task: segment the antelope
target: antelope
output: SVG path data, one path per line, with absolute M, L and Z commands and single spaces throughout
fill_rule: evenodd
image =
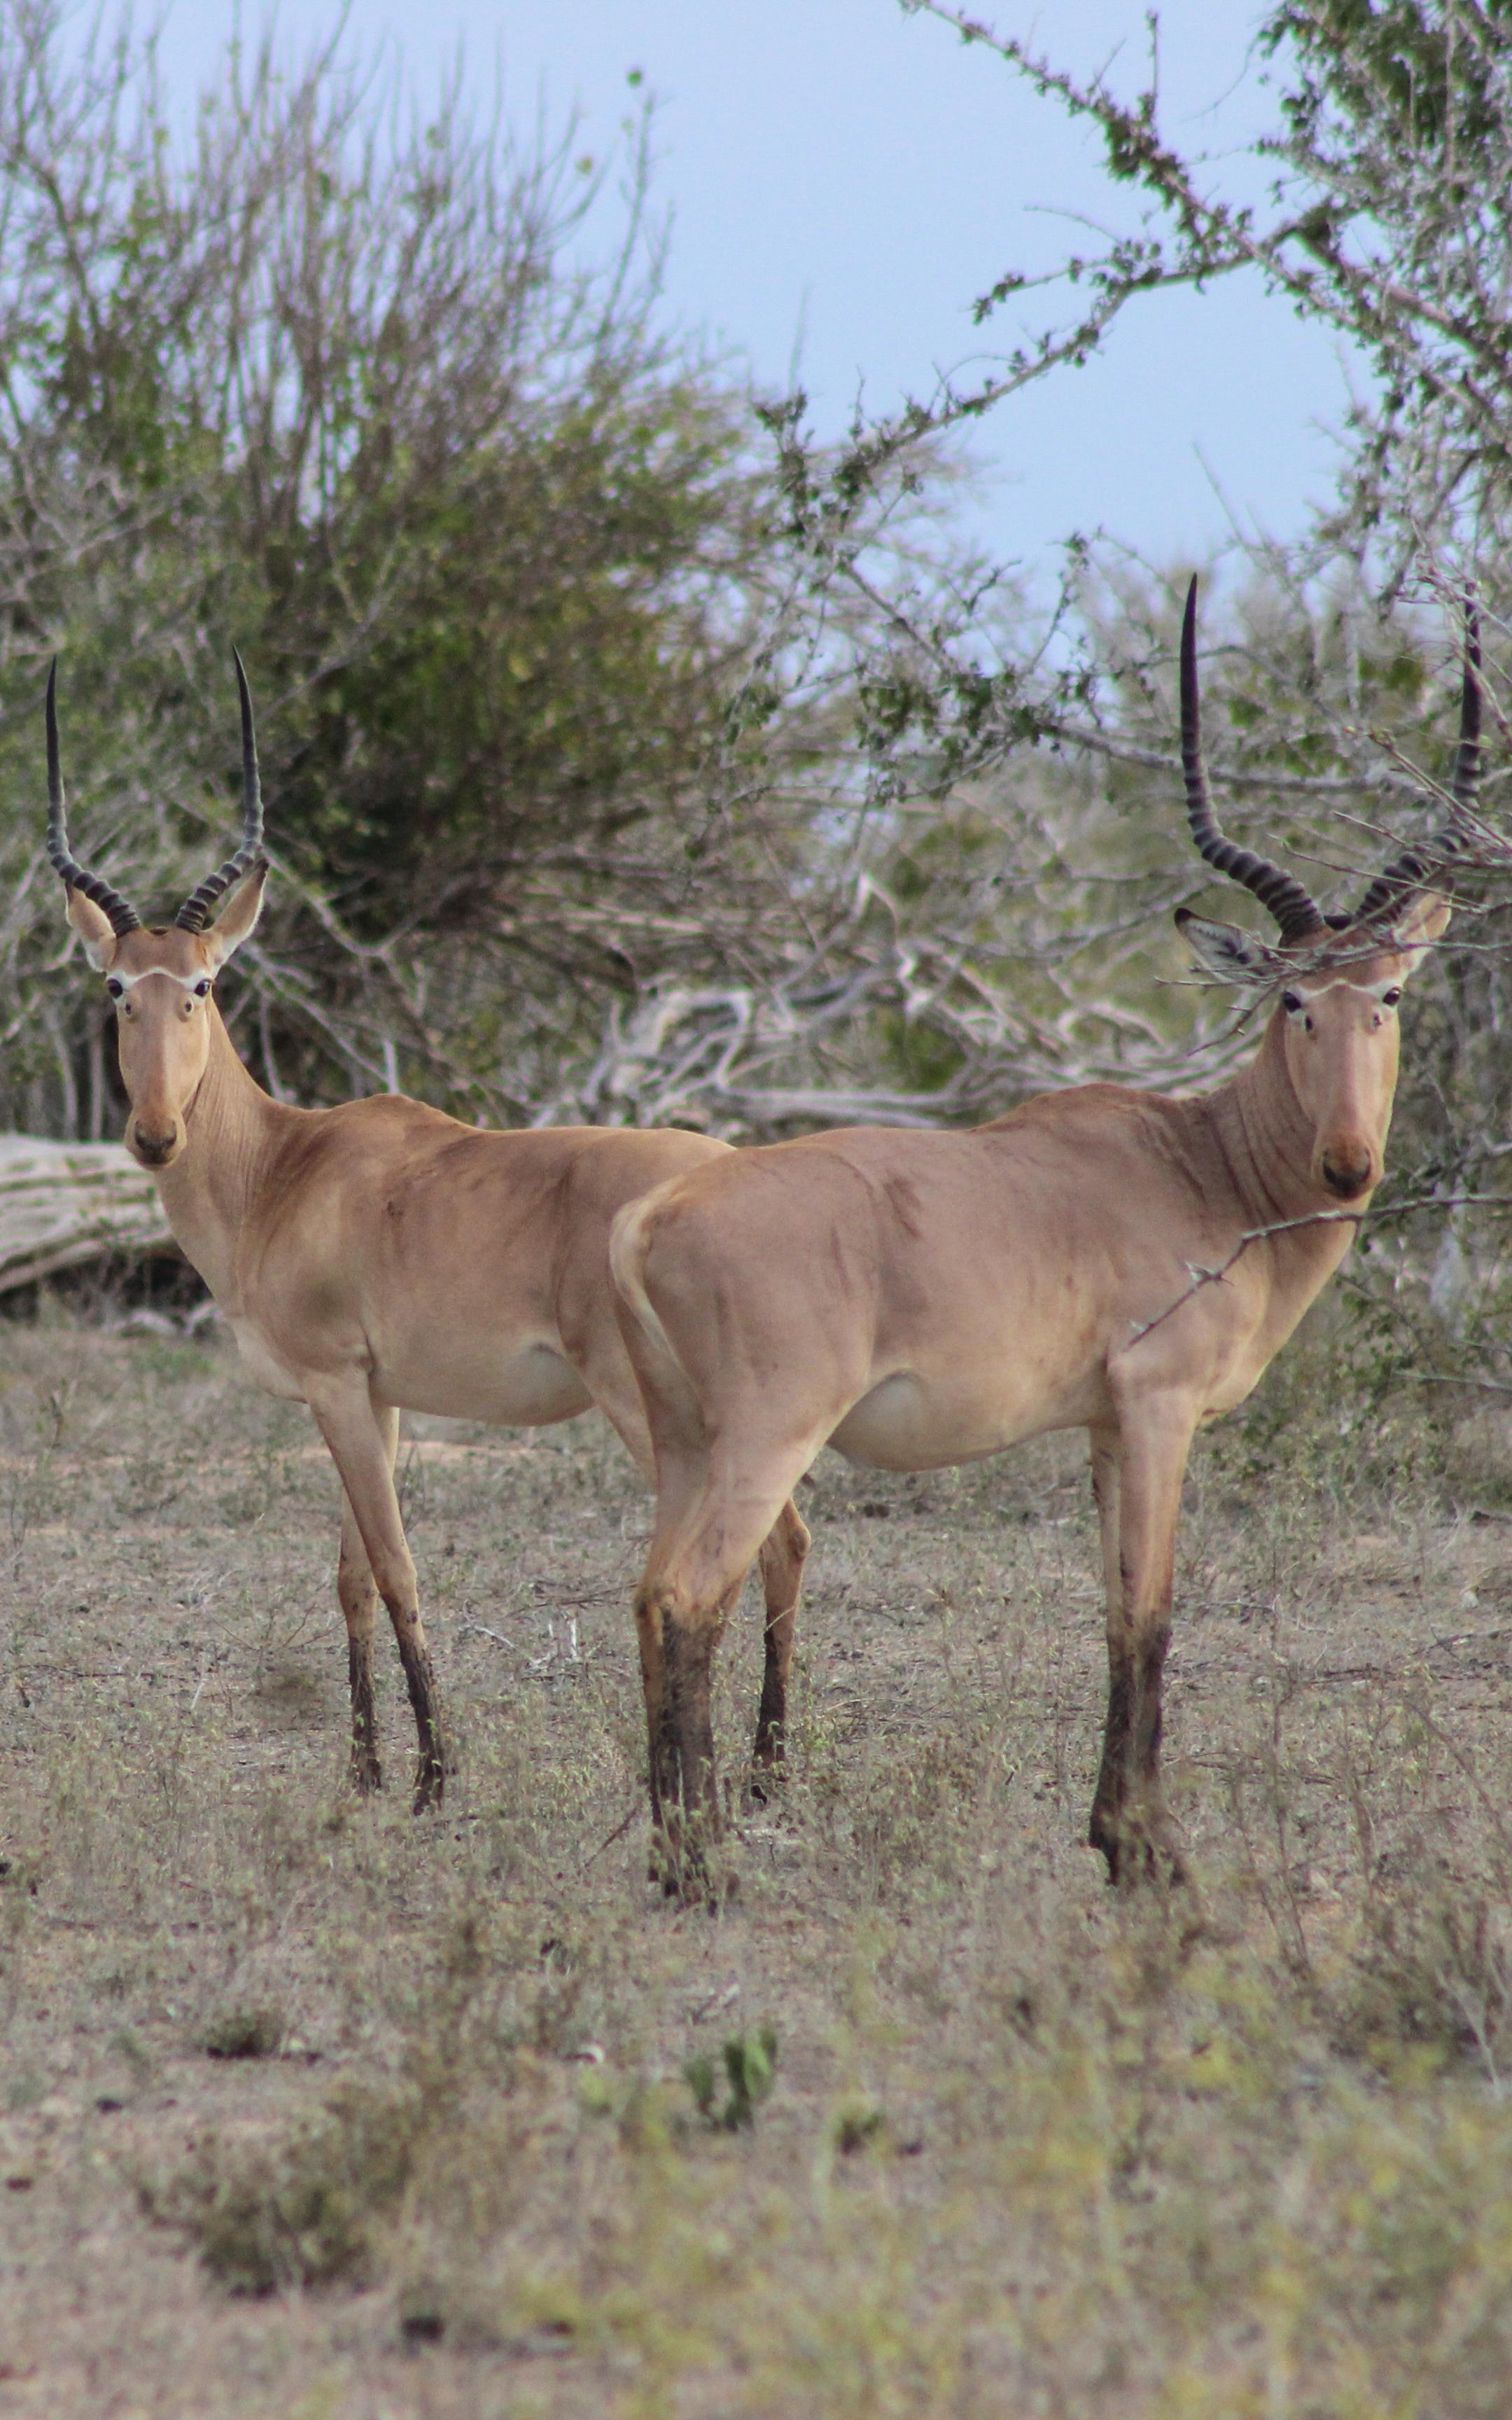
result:
M 1394 858 L 1350 914 L 1324 915 L 1299 882 L 1220 831 L 1200 742 L 1195 580 L 1186 601 L 1180 650 L 1181 749 L 1190 833 L 1206 862 L 1253 893 L 1279 926 L 1275 944 L 1180 909 L 1176 920 L 1201 966 L 1270 1010 L 1257 1054 L 1210 1092 L 1174 1096 L 1097 1082 L 1033 1098 L 973 1131 L 842 1128 L 690 1166 L 621 1212 L 609 1246 L 623 1331 L 647 1408 L 659 1487 L 655 1531 L 635 1606 L 647 1706 L 653 1830 L 669 1890 L 717 1893 L 719 1817 L 709 1710 L 710 1664 L 748 1563 L 790 1493 L 826 1442 L 855 1463 L 903 1472 L 971 1462 L 1051 1430 L 1088 1430 L 1106 1594 L 1109 1697 L 1088 1838 L 1115 1882 L 1181 1873 L 1160 1779 L 1163 1668 L 1170 1637 L 1174 1545 L 1187 1453 L 1197 1427 L 1242 1403 L 1338 1264 L 1380 1180 L 1398 1063 L 1397 1008 L 1407 979 L 1450 917 L 1427 873 L 1490 836 L 1472 812 L 1479 758 L 1478 648 L 1470 624 L 1449 821 L 1427 851 Z
M 154 1176 L 171 1232 L 222 1309 L 253 1381 L 275 1396 L 308 1404 L 343 1488 L 337 1590 L 348 1642 L 352 1782 L 364 1792 L 381 1786 L 373 1683 L 373 1637 L 379 1596 L 391 1615 L 419 1736 L 415 1809 L 441 1801 L 450 1757 L 393 1473 L 402 1408 L 526 1427 L 563 1420 L 595 1404 L 615 1427 L 649 1486 L 655 1475 L 649 1435 L 613 1309 L 607 1246 L 611 1218 L 638 1193 L 731 1147 L 687 1131 L 591 1128 L 480 1131 L 404 1095 L 375 1096 L 312 1111 L 273 1101 L 239 1059 L 214 998 L 217 974 L 257 924 L 268 870 L 252 699 L 239 656 L 243 832 L 235 852 L 190 893 L 170 926 L 146 928 L 125 897 L 70 856 L 58 739 L 54 660 L 46 690 L 50 861 L 67 887 L 67 917 L 115 1007 L 130 1151 Z M 798 1586 L 809 1531 L 788 1505 L 761 1549 L 766 1601 L 765 1664 L 751 1787 L 780 1758 Z

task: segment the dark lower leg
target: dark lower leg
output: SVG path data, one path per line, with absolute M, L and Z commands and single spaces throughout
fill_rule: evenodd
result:
M 710 1666 L 715 1635 L 708 1629 L 673 1624 L 665 1642 L 668 1689 L 685 1821 L 701 1823 L 712 1834 L 719 1828 L 710 1699 Z
M 1106 1860 L 1111 1880 L 1124 1884 L 1150 1875 L 1180 1879 L 1161 1786 L 1163 1673 L 1170 1634 L 1175 1538 L 1182 1478 L 1191 1434 L 1190 1406 L 1180 1401 L 1140 1404 L 1121 1433 L 1116 1457 L 1111 1437 L 1093 1436 L 1093 1476 L 1103 1527 L 1108 1594 L 1109 1698 L 1101 1769 L 1088 1836 Z
M 1170 1634 L 1169 1614 L 1161 1613 L 1112 1653 L 1108 1708 L 1102 1761 L 1088 1834 L 1090 1843 L 1105 1856 L 1112 1882 L 1131 1882 L 1151 1873 L 1180 1881 L 1182 1869 L 1172 1842 L 1161 1782 L 1160 1753 L 1163 1724 L 1163 1672 Z
M 348 1660 L 351 1722 L 350 1776 L 354 1786 L 363 1793 L 381 1788 L 381 1771 L 377 1745 L 377 1730 L 373 1669 L 373 1638 L 371 1625 L 364 1634 L 348 1633 Z
M 1133 1698 L 1133 1677 L 1125 1643 L 1109 1637 L 1110 1678 L 1102 1758 L 1088 1831 L 1088 1843 L 1104 1856 L 1112 1883 L 1119 1880 L 1123 1814 L 1126 1792 Z
M 1147 1870 L 1175 1881 L 1181 1879 L 1181 1863 L 1173 1846 L 1161 1782 L 1160 1753 L 1163 1726 L 1163 1673 L 1170 1635 L 1169 1614 L 1167 1609 L 1147 1628 L 1135 1646 L 1128 1757 L 1128 1780 L 1122 1820 L 1124 1836 Z
M 753 1750 L 753 1768 L 750 1784 L 752 1797 L 761 1802 L 767 1796 L 764 1776 L 770 1777 L 786 1758 L 787 1690 L 795 1613 L 795 1608 L 768 1619 L 765 1631 L 765 1663 Z
M 414 1803 L 416 1813 L 442 1802 L 446 1775 L 450 1767 L 431 1660 L 418 1612 L 391 1609 L 399 1652 L 417 1729 L 418 1754 Z
M 719 1627 L 717 1621 L 699 1626 L 669 1621 L 663 1635 L 663 1699 L 658 1739 L 666 1762 L 660 1795 L 659 1868 L 665 1891 L 686 1900 L 717 1899 L 734 1886 L 715 1854 L 721 1830 L 710 1706 L 711 1660 Z
M 338 1596 L 347 1632 L 350 1715 L 350 1776 L 354 1787 L 364 1793 L 381 1787 L 374 1688 L 373 1646 L 378 1592 L 349 1506 L 344 1512 L 338 1569 Z
M 785 1757 L 788 1688 L 804 1560 L 810 1544 L 810 1534 L 790 1500 L 784 1509 L 762 1550 L 761 1560 L 765 1612 L 764 1680 L 753 1752 L 752 1796 L 764 1799 L 762 1774 L 773 1770 Z
M 647 1727 L 648 1775 L 651 1818 L 656 1839 L 649 1879 L 661 1880 L 663 1871 L 659 1846 L 680 1797 L 680 1776 L 663 1652 L 661 1611 L 656 1597 L 638 1596 L 635 1609 Z

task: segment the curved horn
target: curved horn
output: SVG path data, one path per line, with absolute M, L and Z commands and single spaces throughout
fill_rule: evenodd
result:
M 61 773 L 55 702 L 56 656 L 50 666 L 46 693 L 46 726 L 48 767 L 49 809 L 46 846 L 52 866 L 69 888 L 80 892 L 104 912 L 118 938 L 139 927 L 141 920 L 125 897 L 101 878 L 84 869 L 70 854 L 67 829 L 65 790 Z
M 1284 941 L 1293 941 L 1324 926 L 1323 914 L 1304 889 L 1274 864 L 1226 838 L 1218 824 L 1209 791 L 1201 748 L 1196 644 L 1196 608 L 1197 582 L 1195 575 L 1190 584 L 1183 619 L 1180 658 L 1181 749 L 1189 820 L 1195 844 L 1206 861 L 1253 892 L 1276 920 Z
M 177 927 L 192 932 L 203 930 L 209 909 L 227 889 L 262 861 L 263 814 L 252 702 L 240 653 L 233 650 L 239 692 L 243 777 L 243 837 L 236 852 L 195 888 L 174 919 Z
M 1357 923 L 1381 923 L 1393 917 L 1407 898 L 1443 874 L 1446 862 L 1470 848 L 1473 836 L 1457 817 L 1453 816 L 1419 849 L 1409 848 L 1398 855 L 1369 886 L 1352 920 Z M 1465 597 L 1465 644 L 1459 734 L 1449 790 L 1455 808 L 1473 814 L 1481 768 L 1481 656 L 1478 614 L 1471 590 Z

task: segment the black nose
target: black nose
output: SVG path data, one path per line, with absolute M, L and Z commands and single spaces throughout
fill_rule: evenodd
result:
M 1352 1200 L 1367 1189 L 1371 1180 L 1371 1168 L 1368 1158 L 1336 1159 L 1325 1154 L 1321 1163 L 1321 1175 L 1328 1189 L 1341 1200 Z
M 162 1165 L 169 1158 L 177 1141 L 177 1127 L 171 1127 L 166 1134 L 161 1137 L 147 1135 L 138 1126 L 134 1131 L 133 1139 L 137 1155 L 142 1161 L 150 1166 Z

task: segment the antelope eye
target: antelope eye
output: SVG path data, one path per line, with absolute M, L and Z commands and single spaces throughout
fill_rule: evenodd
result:
M 1293 1015 L 1300 1011 L 1303 1005 L 1302 996 L 1294 990 L 1289 989 L 1282 993 L 1281 1004 L 1288 1015 Z
M 1395 1008 L 1399 1002 L 1402 996 L 1401 987 L 1393 987 L 1382 995 L 1382 1004 L 1389 1008 Z
M 199 999 L 203 999 L 208 996 L 211 988 L 210 979 L 207 978 L 197 982 L 193 987 L 194 996 Z
M 124 986 L 118 979 L 111 977 L 106 980 L 106 988 L 108 996 L 113 1000 L 118 1000 L 123 996 Z

